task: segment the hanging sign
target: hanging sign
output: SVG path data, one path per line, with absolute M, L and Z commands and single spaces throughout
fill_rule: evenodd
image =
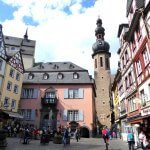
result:
M 146 108 L 142 110 L 141 111 L 141 116 L 149 115 L 150 113 L 150 107 Z

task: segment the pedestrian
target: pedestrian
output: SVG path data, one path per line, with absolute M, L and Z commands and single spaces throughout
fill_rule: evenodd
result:
M 69 133 L 67 129 L 67 127 L 64 128 L 63 139 L 63 143 L 65 147 L 67 143 L 67 138 L 69 137 Z
M 102 136 L 104 140 L 104 141 L 107 145 L 109 141 L 108 131 L 105 126 L 102 130 Z
M 114 130 L 112 134 L 114 139 L 116 138 L 116 134 Z
M 79 135 L 80 137 L 79 133 L 80 135 L 78 127 L 75 132 L 75 136 L 78 143 L 79 139 Z
M 141 148 L 144 150 L 144 146 L 143 143 L 144 139 L 146 136 L 142 130 L 139 135 L 139 139 L 141 144 Z
M 143 145 L 145 149 L 145 150 L 150 148 L 148 146 L 149 144 L 148 140 L 145 134 L 143 141 Z
M 134 136 L 133 132 L 129 131 L 128 130 L 127 138 L 129 149 L 130 150 L 134 150 L 134 145 L 135 143 Z

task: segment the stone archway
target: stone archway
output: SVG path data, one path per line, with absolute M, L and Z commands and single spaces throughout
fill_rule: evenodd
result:
M 73 121 L 69 123 L 71 131 L 71 132 L 75 132 L 76 128 L 78 127 L 78 123 L 74 121 Z
M 90 137 L 89 129 L 87 127 L 83 126 L 84 127 L 80 127 L 80 131 L 81 137 L 88 138 Z

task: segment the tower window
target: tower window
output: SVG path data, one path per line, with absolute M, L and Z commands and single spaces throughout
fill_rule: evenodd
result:
M 97 59 L 95 59 L 95 68 L 97 68 Z
M 100 57 L 100 67 L 103 67 L 103 59 L 104 58 Z
M 109 60 L 109 58 L 107 56 L 105 60 L 106 62 L 106 69 L 110 69 Z

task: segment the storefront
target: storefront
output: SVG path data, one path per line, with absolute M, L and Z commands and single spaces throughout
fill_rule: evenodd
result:
M 140 129 L 141 127 L 141 131 L 142 129 L 150 140 L 150 107 L 146 107 L 148 108 L 145 108 L 141 110 L 141 114 L 143 122 L 143 124 L 142 122 Z

